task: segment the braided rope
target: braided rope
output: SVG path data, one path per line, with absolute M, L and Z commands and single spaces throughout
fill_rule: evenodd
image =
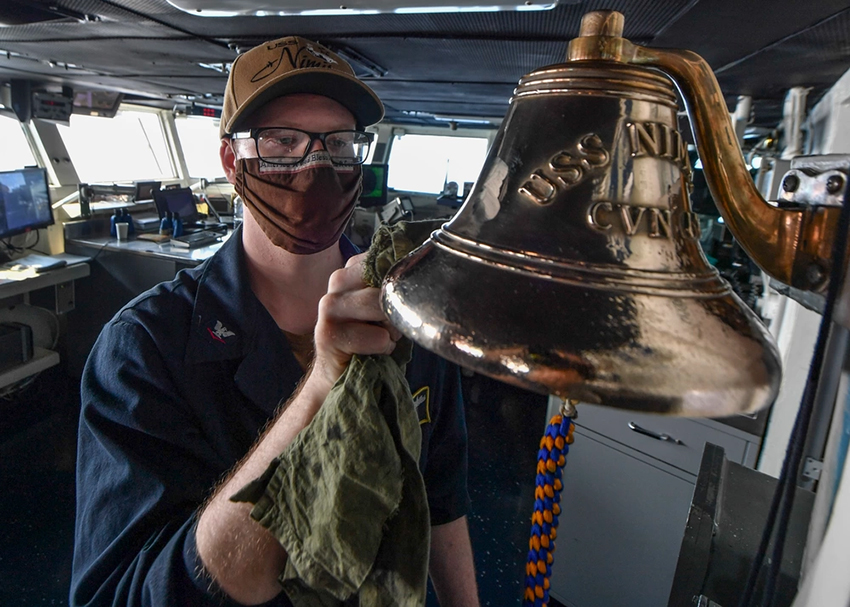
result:
M 549 593 L 551 570 L 560 509 L 560 493 L 563 487 L 562 480 L 562 472 L 566 462 L 566 456 L 573 441 L 574 424 L 568 415 L 562 413 L 552 418 L 541 441 L 538 457 L 534 508 L 526 569 L 526 585 L 522 607 L 547 607 L 549 600 Z

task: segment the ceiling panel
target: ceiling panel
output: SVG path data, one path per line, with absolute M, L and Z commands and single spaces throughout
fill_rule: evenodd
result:
M 505 110 L 515 82 L 528 71 L 563 60 L 567 41 L 577 35 L 581 16 L 590 10 L 615 9 L 625 13 L 625 35 L 635 43 L 670 48 L 687 48 L 704 56 L 715 69 L 729 104 L 741 93 L 755 97 L 756 123 L 769 126 L 778 123 L 782 100 L 789 86 L 809 86 L 812 104 L 850 65 L 850 0 L 811 0 L 804 5 L 797 0 L 593 0 L 565 1 L 552 11 L 326 17 L 202 18 L 179 11 L 163 0 L 57 0 L 50 5 L 99 18 L 97 22 L 62 21 L 0 28 L 0 63 L 0 79 L 19 78 L 82 87 L 101 86 L 154 98 L 177 94 L 205 96 L 212 102 L 220 100 L 226 77 L 199 65 L 231 62 L 238 50 L 287 34 L 297 34 L 355 51 L 388 71 L 384 77 L 368 79 L 387 104 L 390 118 L 402 119 L 414 112 L 452 112 L 462 115 L 492 115 Z

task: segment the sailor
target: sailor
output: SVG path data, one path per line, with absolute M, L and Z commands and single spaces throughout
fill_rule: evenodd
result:
M 365 161 L 373 137 L 362 129 L 381 120 L 384 106 L 344 60 L 323 46 L 294 36 L 259 45 L 236 58 L 229 75 L 222 112 L 220 157 L 226 174 L 245 204 L 244 223 L 210 260 L 146 292 L 127 304 L 104 328 L 88 360 L 82 382 L 82 408 L 78 447 L 76 532 L 71 593 L 71 605 L 151 605 L 290 604 L 278 580 L 288 558 L 281 544 L 249 515 L 252 505 L 231 501 L 232 494 L 260 475 L 311 421 L 353 355 L 392 353 L 400 334 L 388 325 L 380 308 L 378 289 L 365 287 L 361 277 L 363 257 L 342 233 L 360 194 L 360 165 Z M 458 368 L 416 347 L 405 374 L 418 406 L 422 435 L 420 466 L 427 491 L 431 525 L 430 576 L 442 605 L 478 605 L 467 519 L 467 439 Z

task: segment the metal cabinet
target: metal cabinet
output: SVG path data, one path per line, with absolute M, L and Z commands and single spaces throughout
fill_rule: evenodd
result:
M 550 590 L 552 597 L 569 607 L 609 607 L 616 604 L 634 607 L 654 607 L 667 604 L 704 444 L 708 442 L 722 445 L 736 462 L 750 465 L 754 464 L 758 438 L 711 420 L 698 420 L 655 416 L 580 404 L 575 434 L 564 475 L 562 506 Z M 550 412 L 556 411 L 560 401 L 551 399 Z

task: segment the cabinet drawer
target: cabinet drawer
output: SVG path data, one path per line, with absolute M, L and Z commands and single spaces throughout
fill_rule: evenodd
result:
M 633 412 L 593 405 L 579 404 L 576 426 L 585 428 L 694 475 L 697 476 L 705 442 L 710 442 L 724 448 L 728 460 L 744 464 L 748 441 L 719 429 L 692 419 Z M 663 434 L 682 442 L 678 443 L 671 440 L 659 440 L 631 428 L 629 424 L 659 435 Z
M 626 449 L 618 450 L 594 439 L 596 433 L 578 430 L 564 473 L 564 490 L 561 504 L 562 512 L 554 556 L 550 591 L 553 597 L 569 607 L 655 607 L 667 605 L 686 523 L 694 484 L 634 457 Z

